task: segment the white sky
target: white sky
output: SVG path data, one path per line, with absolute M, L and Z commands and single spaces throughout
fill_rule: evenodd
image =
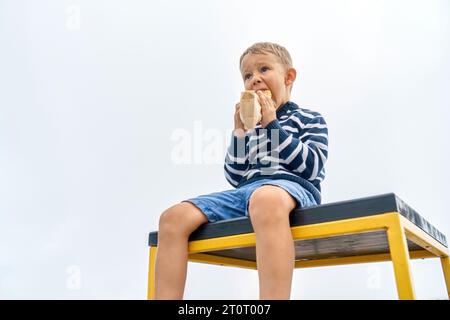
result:
M 449 169 L 450 103 L 450 4 L 447 0 L 437 1 L 293 1 L 174 1 L 0 0 L 0 298 L 55 299 L 145 299 L 147 286 L 148 232 L 156 230 L 159 215 L 165 208 L 192 196 L 230 188 L 223 175 L 220 153 L 211 158 L 211 152 L 225 149 L 227 136 L 233 125 L 234 106 L 242 89 L 238 61 L 241 52 L 256 41 L 276 41 L 289 49 L 298 72 L 291 99 L 301 106 L 322 112 L 329 126 L 330 148 L 323 191 L 323 203 L 394 192 L 448 237 L 450 233 Z M 295 270 L 292 299 L 397 299 L 391 262 L 348 266 Z M 185 297 L 189 299 L 255 299 L 258 295 L 256 271 L 190 264 Z M 446 291 L 439 259 L 411 262 L 417 297 L 421 299 L 445 299 Z M 192 163 L 177 164 L 173 157 L 174 132 L 185 132 L 192 137 Z

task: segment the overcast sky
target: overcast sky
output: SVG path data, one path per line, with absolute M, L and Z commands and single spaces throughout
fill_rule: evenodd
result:
M 298 72 L 291 99 L 302 107 L 320 111 L 329 125 L 330 145 L 322 196 L 325 203 L 394 192 L 448 237 L 450 233 L 449 169 L 450 103 L 450 4 L 447 0 L 345 1 L 239 1 L 184 1 L 0 0 L 0 299 L 146 299 L 148 258 L 147 235 L 156 229 L 160 212 L 177 202 L 198 195 L 232 188 L 223 176 L 222 159 L 233 124 L 234 106 L 243 87 L 238 68 L 239 55 L 251 44 L 261 41 L 277 42 L 289 49 Z M 292 299 L 397 299 L 392 263 L 382 263 L 295 270 Z M 191 263 L 184 297 L 191 299 L 256 299 L 258 295 L 257 272 L 253 271 Z M 411 262 L 417 297 L 421 299 L 443 299 L 447 297 L 441 265 L 438 258 Z M 191 140 L 190 152 L 181 159 L 174 152 L 181 135 Z

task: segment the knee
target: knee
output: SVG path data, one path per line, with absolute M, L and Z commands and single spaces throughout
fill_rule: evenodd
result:
M 183 208 L 182 204 L 177 204 L 165 210 L 161 215 L 159 221 L 159 228 L 158 232 L 160 236 L 174 237 L 178 236 L 183 235 L 188 232 L 186 229 L 183 217 L 185 214 L 185 208 Z
M 295 203 L 285 191 L 275 186 L 262 186 L 254 191 L 249 201 L 249 215 L 253 225 L 262 226 L 269 226 L 281 222 L 289 221 L 289 214 L 295 206 Z

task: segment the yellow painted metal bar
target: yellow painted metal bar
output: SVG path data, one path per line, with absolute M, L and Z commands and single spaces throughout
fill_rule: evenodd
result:
M 294 240 L 303 239 L 301 240 L 307 239 L 327 237 L 349 234 L 361 233 L 386 229 L 391 222 L 393 218 L 399 215 L 396 211 L 382 214 L 358 218 L 345 219 L 341 220 L 310 225 L 293 227 L 291 228 Z
M 388 253 L 381 254 L 376 254 L 355 256 L 336 258 L 319 259 L 311 260 L 295 261 L 295 268 L 300 268 L 321 267 L 328 266 L 343 265 L 363 263 L 382 262 L 391 261 L 391 255 Z M 438 258 L 426 250 L 417 250 L 415 251 L 411 251 L 410 254 L 411 259 Z
M 151 246 L 150 247 L 149 256 L 148 277 L 148 285 L 147 300 L 151 300 L 155 299 L 155 265 L 156 259 L 157 247 Z
M 448 257 L 448 249 L 421 229 L 404 217 L 400 215 L 401 222 L 405 230 L 407 238 L 423 248 L 431 252 L 437 256 L 442 257 Z
M 236 248 L 241 248 L 246 247 L 255 246 L 256 242 L 256 238 L 254 233 L 247 233 L 244 234 L 229 236 L 200 240 L 190 241 L 188 249 L 190 253 L 194 253 L 205 252 L 215 250 L 220 250 Z
M 213 264 L 218 265 L 234 267 L 238 267 L 252 269 L 256 269 L 256 262 L 252 261 L 234 258 L 225 257 L 208 254 L 202 254 L 199 253 L 195 254 L 189 254 L 189 262 L 193 262 Z
M 296 261 L 295 264 L 295 268 L 303 268 L 318 267 L 353 264 L 363 263 L 382 262 L 391 261 L 391 257 L 389 253 L 377 254 L 356 256 L 337 258 L 332 258 L 308 260 Z M 256 262 L 247 260 L 226 257 L 216 256 L 213 254 L 189 254 L 189 262 L 205 263 L 210 264 L 252 269 L 256 269 Z M 413 259 L 438 258 L 426 250 L 410 251 L 410 258 Z
M 397 219 L 390 224 L 387 231 L 388 240 L 393 264 L 399 299 L 404 300 L 410 300 L 415 299 L 412 277 L 410 268 L 409 253 L 406 240 L 405 231 L 401 222 L 402 221 L 397 215 Z
M 291 229 L 294 240 L 327 237 L 348 234 L 352 234 L 386 229 L 392 219 L 399 215 L 396 211 L 383 214 L 358 218 L 345 219 L 343 220 L 293 227 Z M 197 253 L 218 250 L 255 246 L 256 240 L 254 232 L 244 234 L 193 241 L 189 242 L 189 253 Z
M 447 291 L 449 299 L 450 299 L 450 259 L 447 255 L 447 257 L 441 257 L 441 263 L 443 271 L 446 284 Z

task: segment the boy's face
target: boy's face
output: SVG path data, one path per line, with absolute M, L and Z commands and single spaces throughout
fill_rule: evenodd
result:
M 241 72 L 244 82 L 245 90 L 270 90 L 272 94 L 272 99 L 275 103 L 276 109 L 290 99 L 290 87 L 294 82 L 296 75 L 295 69 L 284 66 L 274 54 L 253 54 L 249 53 L 243 57 L 241 68 Z

